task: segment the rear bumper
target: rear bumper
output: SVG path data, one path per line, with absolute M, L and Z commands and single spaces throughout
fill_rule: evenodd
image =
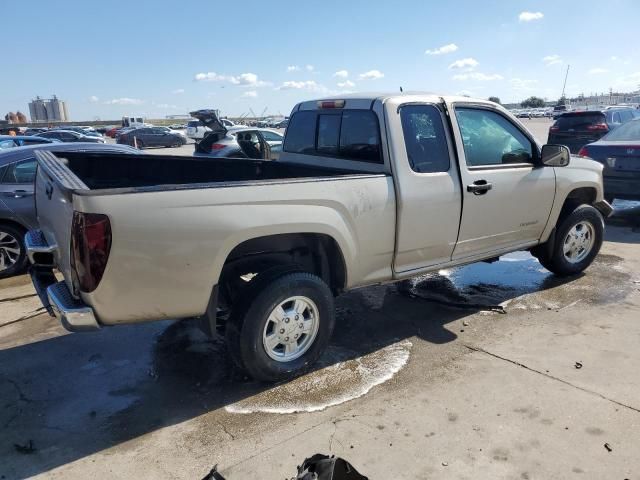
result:
M 91 331 L 101 328 L 92 308 L 81 301 L 73 297 L 64 281 L 58 282 L 53 272 L 53 251 L 57 247 L 48 245 L 42 232 L 33 229 L 26 234 L 25 239 L 27 254 L 32 264 L 30 271 L 32 282 L 40 300 L 49 314 L 56 317 L 66 329 L 72 332 Z

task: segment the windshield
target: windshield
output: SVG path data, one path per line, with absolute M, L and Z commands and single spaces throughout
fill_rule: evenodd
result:
M 602 140 L 609 141 L 634 141 L 640 143 L 640 119 L 637 119 L 622 125 L 605 136 Z

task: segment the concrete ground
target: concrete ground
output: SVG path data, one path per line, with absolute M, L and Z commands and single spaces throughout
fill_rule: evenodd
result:
M 304 458 L 318 452 L 343 456 L 370 478 L 419 479 L 500 479 L 636 479 L 640 470 L 640 348 L 640 206 L 625 203 L 608 225 L 607 240 L 596 262 L 582 277 L 557 280 L 527 254 L 512 254 L 493 264 L 478 264 L 425 276 L 411 283 L 372 287 L 351 292 L 337 300 L 337 325 L 330 348 L 316 371 L 287 384 L 271 386 L 249 381 L 231 366 L 222 341 L 206 339 L 189 320 L 110 328 L 94 333 L 68 334 L 40 309 L 26 276 L 0 281 L 0 478 L 199 479 L 217 462 L 227 479 L 288 479 Z

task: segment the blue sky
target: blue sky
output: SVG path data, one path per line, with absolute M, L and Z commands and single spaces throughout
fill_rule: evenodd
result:
M 627 91 L 640 88 L 640 59 L 637 36 L 640 11 L 639 0 L 577 1 L 496 1 L 450 0 L 438 2 L 412 1 L 288 1 L 198 2 L 154 1 L 106 2 L 30 0 L 27 12 L 21 2 L 7 2 L 3 7 L 3 32 L 5 60 L 0 78 L 0 112 L 27 111 L 30 98 L 55 94 L 68 102 L 72 119 L 116 119 L 126 114 L 143 114 L 152 119 L 204 107 L 220 108 L 225 114 L 236 115 L 249 111 L 287 114 L 295 102 L 345 91 L 422 90 L 444 93 L 463 93 L 484 98 L 495 94 L 504 101 L 518 101 L 533 94 L 554 99 L 560 96 L 565 66 L 571 64 L 567 94 L 603 92 L 611 88 Z

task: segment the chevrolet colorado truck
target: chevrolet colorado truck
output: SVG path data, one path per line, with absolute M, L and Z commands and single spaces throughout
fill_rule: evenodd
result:
M 210 331 L 223 330 L 232 358 L 254 378 L 266 381 L 281 380 L 302 372 L 316 361 L 328 343 L 334 327 L 334 297 L 353 288 L 407 279 L 431 271 L 495 258 L 515 250 L 530 250 L 543 266 L 558 275 L 572 275 L 587 269 L 602 246 L 605 217 L 613 210 L 603 198 L 602 164 L 571 155 L 565 146 L 540 144 L 514 116 L 497 104 L 469 98 L 407 93 L 384 95 L 353 95 L 300 103 L 293 109 L 279 161 L 220 158 L 160 156 L 86 152 L 39 152 L 36 179 L 36 206 L 40 229 L 28 232 L 25 238 L 34 286 L 47 310 L 72 331 L 164 319 L 198 317 Z M 54 268 L 65 278 L 58 282 Z

